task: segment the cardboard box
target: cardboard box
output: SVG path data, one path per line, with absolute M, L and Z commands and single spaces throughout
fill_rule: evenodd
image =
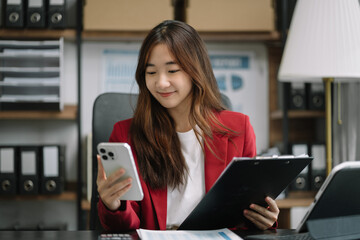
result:
M 146 31 L 151 29 L 164 20 L 173 19 L 174 12 L 171 0 L 86 0 L 84 8 L 84 30 L 93 30 L 116 31 Z
M 275 31 L 275 13 L 273 0 L 188 0 L 188 5 L 186 9 L 186 22 L 199 31 L 247 31 L 251 32 L 258 31 Z

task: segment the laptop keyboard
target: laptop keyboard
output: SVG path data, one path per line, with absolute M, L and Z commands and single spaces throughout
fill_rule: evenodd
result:
M 312 238 L 309 232 L 305 232 L 307 233 L 300 233 L 288 235 L 276 235 L 270 234 L 256 235 L 252 235 L 245 238 L 246 239 L 255 239 L 264 240 L 268 239 L 281 240 L 314 240 L 314 238 Z
M 114 234 L 103 234 L 99 235 L 98 240 L 132 240 L 132 238 L 130 234 L 118 234 L 112 233 Z

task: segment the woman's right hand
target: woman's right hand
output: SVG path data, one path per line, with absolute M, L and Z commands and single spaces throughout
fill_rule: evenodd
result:
M 97 185 L 98 187 L 97 189 L 99 194 L 102 201 L 109 210 L 116 211 L 120 206 L 122 202 L 118 199 L 122 196 L 131 188 L 132 184 L 131 185 L 132 180 L 130 177 L 125 179 L 121 181 L 118 181 L 119 178 L 123 176 L 126 171 L 122 168 L 116 171 L 108 177 L 107 177 L 105 172 L 99 155 L 97 155 L 98 165 Z

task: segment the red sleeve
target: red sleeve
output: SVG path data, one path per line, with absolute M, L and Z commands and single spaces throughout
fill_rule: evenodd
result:
M 98 213 L 100 221 L 104 229 L 108 231 L 127 231 L 137 229 L 140 227 L 140 220 L 138 216 L 140 207 L 139 203 L 135 201 L 122 201 L 120 208 L 116 211 L 112 211 L 107 208 L 99 197 L 98 208 Z M 128 132 L 130 125 L 130 121 L 126 120 L 115 124 L 113 130 L 109 139 L 109 142 L 127 142 L 130 144 L 127 139 Z
M 256 155 L 256 139 L 254 131 L 252 126 L 250 123 L 249 117 L 247 116 L 245 116 L 245 130 L 244 145 L 242 157 L 255 157 Z

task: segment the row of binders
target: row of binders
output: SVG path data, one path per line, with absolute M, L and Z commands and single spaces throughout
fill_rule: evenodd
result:
M 66 28 L 66 0 L 0 0 L 0 14 L 1 18 L 4 15 L 3 19 L 5 28 Z M 0 24 L 1 26 L 1 19 Z
M 290 99 L 284 99 L 283 85 L 279 85 L 279 94 L 278 92 L 279 100 L 279 106 L 282 110 L 282 105 L 285 101 L 289 104 L 288 108 L 292 110 L 325 110 L 325 102 L 324 83 L 309 83 L 297 82 L 295 83 L 289 83 L 290 87 L 288 97 Z
M 325 144 L 319 143 L 313 144 L 315 143 L 298 143 L 294 144 L 291 144 L 291 150 L 293 155 L 297 155 L 306 154 L 314 158 L 309 166 L 304 169 L 290 185 L 290 189 L 294 191 L 316 191 L 320 189 L 326 178 L 326 151 Z
M 65 147 L 60 145 L 52 145 L 30 146 L 0 146 L 0 195 L 13 195 L 17 194 L 24 195 L 49 194 L 60 194 L 64 188 L 64 161 Z

